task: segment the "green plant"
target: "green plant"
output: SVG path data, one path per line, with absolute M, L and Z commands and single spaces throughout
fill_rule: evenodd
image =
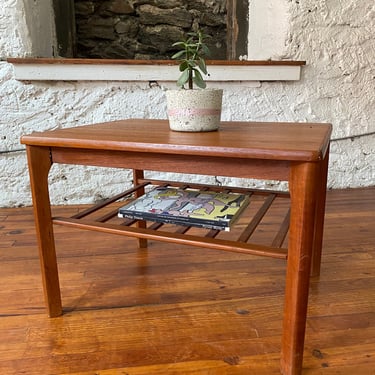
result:
M 184 88 L 185 83 L 188 83 L 188 88 L 192 90 L 194 84 L 200 88 L 205 88 L 206 84 L 201 74 L 208 75 L 204 56 L 209 55 L 209 49 L 204 42 L 206 36 L 199 30 L 195 32 L 188 32 L 186 40 L 177 42 L 172 45 L 175 47 L 179 47 L 181 50 L 173 55 L 172 59 L 180 60 L 179 69 L 182 73 L 177 82 L 177 86 Z

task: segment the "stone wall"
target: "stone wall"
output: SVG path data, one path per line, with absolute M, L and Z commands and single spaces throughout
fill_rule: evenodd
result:
M 76 28 L 76 41 L 77 57 L 98 58 L 153 59 L 169 59 L 174 53 L 172 45 L 175 41 L 183 39 L 188 31 L 198 27 L 209 36 L 207 42 L 212 54 L 209 58 L 216 59 L 226 59 L 226 1 L 198 0 L 189 1 L 183 0 L 114 0 L 108 1 L 88 0 L 75 0 Z

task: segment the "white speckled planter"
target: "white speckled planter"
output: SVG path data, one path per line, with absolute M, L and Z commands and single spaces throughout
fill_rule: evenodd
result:
M 184 89 L 179 90 L 168 90 L 166 93 L 169 122 L 171 130 L 187 132 L 199 132 L 214 131 L 219 128 L 222 104 L 223 89 L 196 89 L 192 90 Z

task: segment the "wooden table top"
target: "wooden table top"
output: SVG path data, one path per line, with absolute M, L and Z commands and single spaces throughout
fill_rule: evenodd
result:
M 303 161 L 317 161 L 322 160 L 328 148 L 332 126 L 328 124 L 302 123 L 250 122 L 222 122 L 219 131 L 200 133 L 176 132 L 170 130 L 168 120 L 134 119 L 125 120 L 74 127 L 42 132 L 35 132 L 30 135 L 26 135 L 21 138 L 21 144 L 36 146 L 59 147 L 121 151 L 144 152 L 170 154 L 228 157 L 276 160 Z

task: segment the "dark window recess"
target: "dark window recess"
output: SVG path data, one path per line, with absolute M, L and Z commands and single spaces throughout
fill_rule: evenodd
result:
M 207 41 L 212 53 L 209 59 L 233 60 L 246 53 L 247 47 L 248 19 L 248 0 L 146 0 L 54 0 L 56 31 L 58 42 L 58 49 L 57 54 L 62 57 L 147 60 L 154 59 L 170 59 L 174 51 L 171 46 L 176 41 L 181 39 L 193 28 L 199 26 L 209 37 Z
M 68 57 L 75 57 L 76 53 L 76 34 L 75 25 L 74 0 L 53 0 L 54 13 L 55 17 L 56 32 L 57 42 L 58 47 L 54 54 L 55 56 Z

